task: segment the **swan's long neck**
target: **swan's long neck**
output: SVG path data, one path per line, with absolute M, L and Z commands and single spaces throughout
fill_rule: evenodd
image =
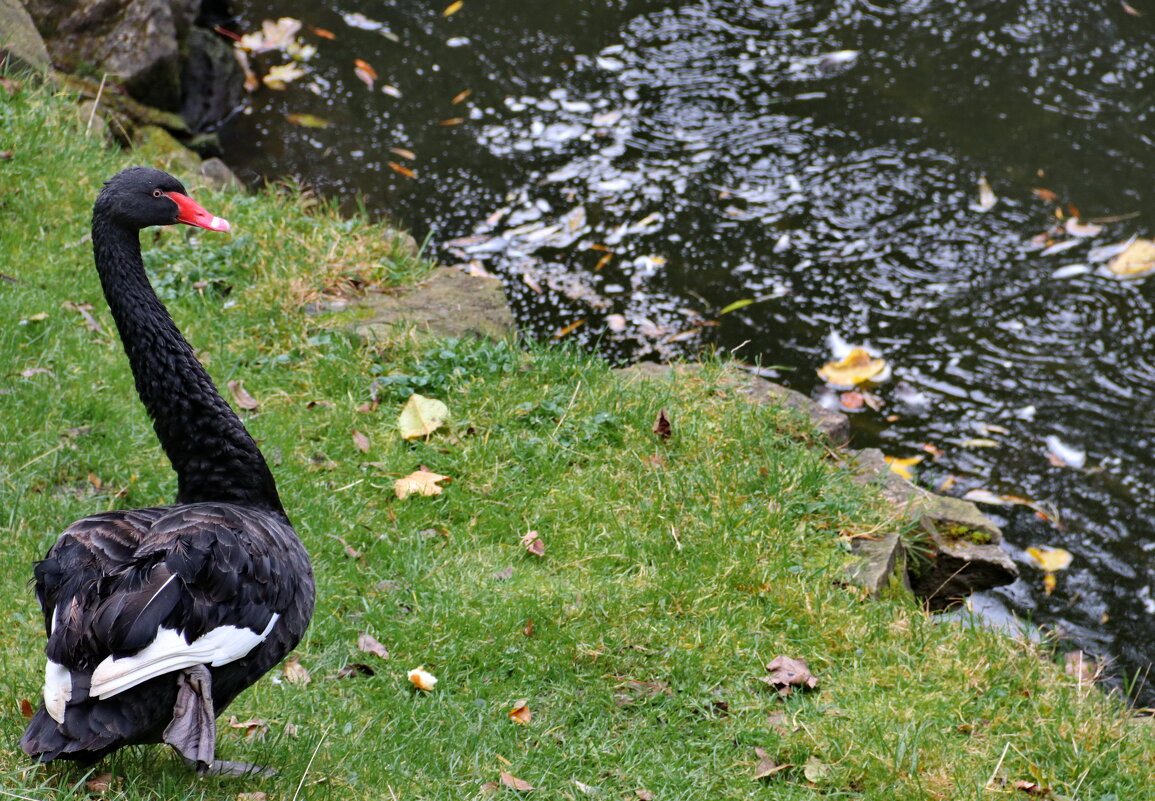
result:
M 92 237 L 96 264 L 103 289 L 134 375 L 137 391 L 151 419 L 161 444 L 178 477 L 177 503 L 219 501 L 263 508 L 284 514 L 271 472 L 251 435 L 217 390 L 150 285 L 143 267 L 138 232 L 116 224 L 98 214 L 94 216 Z

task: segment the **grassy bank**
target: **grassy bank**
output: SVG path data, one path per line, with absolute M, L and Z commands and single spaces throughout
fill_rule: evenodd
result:
M 85 779 L 110 771 L 109 799 L 220 799 L 260 791 L 270 799 L 463 799 L 519 793 L 500 784 L 503 772 L 533 785 L 529 797 L 633 799 L 969 799 L 1030 797 L 1015 782 L 1036 783 L 1056 796 L 1103 801 L 1151 797 L 1155 736 L 1116 700 L 1077 683 L 1034 646 L 926 615 L 907 597 L 870 602 L 839 584 L 847 538 L 884 525 L 888 511 L 831 465 L 806 423 L 779 408 L 750 405 L 716 363 L 675 382 L 634 382 L 577 353 L 468 342 L 419 345 L 403 337 L 370 350 L 301 310 L 304 302 L 355 284 L 410 281 L 424 267 L 398 254 L 380 228 L 282 192 L 250 197 L 197 191 L 198 201 L 235 225 L 230 236 L 174 229 L 145 235 L 146 258 L 172 312 L 219 385 L 239 379 L 261 405 L 246 421 L 272 462 L 286 506 L 314 556 L 320 598 L 314 623 L 297 654 L 309 683 L 275 672 L 235 702 L 218 738 L 221 757 L 272 765 L 281 773 L 271 779 L 197 780 L 160 747 L 129 748 L 90 771 L 31 766 L 18 749 L 21 699 L 35 699 L 42 676 L 42 626 L 28 583 L 32 565 L 69 521 L 100 510 L 167 503 L 176 484 L 138 402 L 92 267 L 87 232 L 91 203 L 102 180 L 133 161 L 82 134 L 67 99 L 26 87 L 0 99 L 0 149 L 14 152 L 0 167 L 0 389 L 0 560 L 0 614 L 10 623 L 0 631 L 0 798 L 86 798 Z M 400 406 L 412 390 L 447 402 L 453 423 L 424 441 L 403 442 L 394 427 Z M 759 681 L 778 654 L 807 659 L 818 689 L 781 698 Z M 440 496 L 395 499 L 392 482 L 422 465 L 452 478 Z M 421 664 L 441 680 L 431 694 L 415 691 L 405 673 Z M 388 649 L 388 659 L 357 650 L 359 634 L 370 633 Z M 663 442 L 650 429 L 659 409 L 666 408 L 674 435 Z M 786 767 L 759 780 L 756 748 Z M 537 531 L 546 550 L 536 557 L 520 544 L 526 532 Z M 515 723 L 509 712 L 523 698 L 532 717 Z

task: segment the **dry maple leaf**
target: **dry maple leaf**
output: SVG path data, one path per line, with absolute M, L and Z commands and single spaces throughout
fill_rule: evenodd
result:
M 510 720 L 519 724 L 527 724 L 530 722 L 532 715 L 531 711 L 527 705 L 527 699 L 520 699 L 514 702 L 514 706 L 509 713 Z
M 236 380 L 231 380 L 227 382 L 227 386 L 230 391 L 237 406 L 246 410 L 255 410 L 259 408 L 260 404 L 254 397 L 245 390 L 241 382 Z
M 395 493 L 398 499 L 403 499 L 412 494 L 416 494 L 424 496 L 434 496 L 442 493 L 443 489 L 437 482 L 449 480 L 449 477 L 432 472 L 423 466 L 409 475 L 395 481 Z
M 545 546 L 537 531 L 530 530 L 521 539 L 521 543 L 527 552 L 538 557 L 543 557 L 545 552 Z
M 661 408 L 653 425 L 653 432 L 663 441 L 669 440 L 672 435 L 672 429 L 664 408 Z
M 269 728 L 267 722 L 262 719 L 250 719 L 241 721 L 235 716 L 230 716 L 227 724 L 229 728 L 242 729 L 245 733 L 245 741 L 250 742 L 257 740 L 263 740 Z
M 307 685 L 311 680 L 309 673 L 304 667 L 299 664 L 299 659 L 297 655 L 291 655 L 285 662 L 283 668 L 283 673 L 287 681 L 292 684 Z
M 280 91 L 285 89 L 287 84 L 308 74 L 308 70 L 299 66 L 294 62 L 275 66 L 261 79 L 265 86 L 271 89 Z
M 531 791 L 535 788 L 526 781 L 502 770 L 501 775 L 501 783 L 511 789 L 518 791 Z
M 369 634 L 364 632 L 358 635 L 358 649 L 363 652 L 372 654 L 377 656 L 384 660 L 389 659 L 389 655 L 387 650 L 376 638 Z
M 812 689 L 817 686 L 818 680 L 810 673 L 807 663 L 803 660 L 783 656 L 779 656 L 766 666 L 770 676 L 760 679 L 776 690 L 780 695 L 785 696 L 790 694 L 793 687 Z

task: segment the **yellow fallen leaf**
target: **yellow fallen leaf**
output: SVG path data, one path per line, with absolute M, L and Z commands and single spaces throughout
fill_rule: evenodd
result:
M 885 360 L 873 357 L 864 348 L 854 348 L 845 358 L 840 361 L 828 363 L 818 370 L 819 377 L 831 384 L 839 386 L 853 386 L 867 382 L 881 374 L 887 367 Z
M 457 0 L 450 4 L 442 13 L 443 17 L 447 18 L 458 12 L 463 6 L 463 0 Z
M 1028 547 L 1026 551 L 1038 568 L 1048 573 L 1067 569 L 1072 561 L 1072 553 L 1060 548 L 1050 548 Z
M 276 90 L 281 90 L 285 89 L 287 84 L 307 74 L 308 70 L 301 67 L 293 63 L 289 63 L 272 67 L 262 80 L 268 88 Z
M 433 690 L 439 680 L 421 667 L 419 668 L 409 671 L 408 676 L 409 681 L 418 689 L 427 692 Z
M 423 467 L 403 478 L 395 480 L 395 493 L 398 499 L 403 499 L 412 493 L 424 496 L 433 496 L 441 494 L 444 489 L 437 483 L 449 479 L 449 477 L 432 472 Z
M 246 410 L 255 410 L 259 408 L 260 403 L 249 393 L 244 388 L 241 382 L 236 380 L 231 380 L 227 382 L 227 386 L 231 393 L 237 406 Z
M 411 439 L 427 435 L 439 428 L 449 419 L 449 409 L 442 401 L 426 397 L 416 393 L 411 396 L 402 409 L 398 419 L 398 427 L 403 439 Z
M 510 720 L 519 724 L 527 724 L 531 721 L 532 714 L 527 705 L 527 699 L 521 699 L 514 702 L 514 706 L 509 713 Z
M 1130 276 L 1144 273 L 1155 267 L 1155 242 L 1149 239 L 1136 239 L 1120 254 L 1109 263 L 1108 267 L 1116 276 Z
M 916 456 L 905 458 L 886 456 L 885 460 L 889 466 L 890 470 L 908 480 L 913 480 L 913 475 L 910 468 L 924 460 L 924 456 Z

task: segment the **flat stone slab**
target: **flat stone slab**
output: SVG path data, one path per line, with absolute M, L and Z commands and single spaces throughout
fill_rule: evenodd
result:
M 11 55 L 24 64 L 41 72 L 47 72 L 51 67 L 51 61 L 46 46 L 31 17 L 20 0 L 0 0 L 0 63 L 4 62 L 6 56 Z
M 373 295 L 355 301 L 350 307 L 355 319 L 355 330 L 362 339 L 369 341 L 395 336 L 399 326 L 430 338 L 484 337 L 494 339 L 510 338 L 516 335 L 517 329 L 499 278 L 470 275 L 455 267 L 442 266 L 435 269 L 430 276 L 402 293 Z
M 805 395 L 757 376 L 735 371 L 733 380 L 741 385 L 746 393 L 754 402 L 761 403 L 772 401 L 801 412 L 808 416 L 831 447 L 842 448 L 850 441 L 850 421 L 843 415 L 820 406 Z M 691 364 L 672 365 L 649 362 L 640 362 L 621 369 L 624 375 L 634 375 L 644 378 L 662 378 L 697 370 L 699 366 Z
M 935 494 L 916 486 L 889 469 L 880 450 L 867 449 L 853 454 L 853 466 L 858 482 L 875 484 L 886 499 L 896 506 L 904 520 L 915 520 L 927 540 L 929 553 L 914 555 L 906 561 L 905 577 L 915 595 L 924 600 L 932 610 L 945 609 L 960 602 L 972 593 L 1013 582 L 1018 576 L 1017 567 L 1001 547 L 1002 537 L 1000 529 L 971 502 Z M 890 581 L 887 568 L 897 569 L 897 557 L 889 548 L 902 550 L 897 531 L 878 541 L 855 540 L 851 547 L 866 563 L 851 565 L 850 579 L 877 595 Z

